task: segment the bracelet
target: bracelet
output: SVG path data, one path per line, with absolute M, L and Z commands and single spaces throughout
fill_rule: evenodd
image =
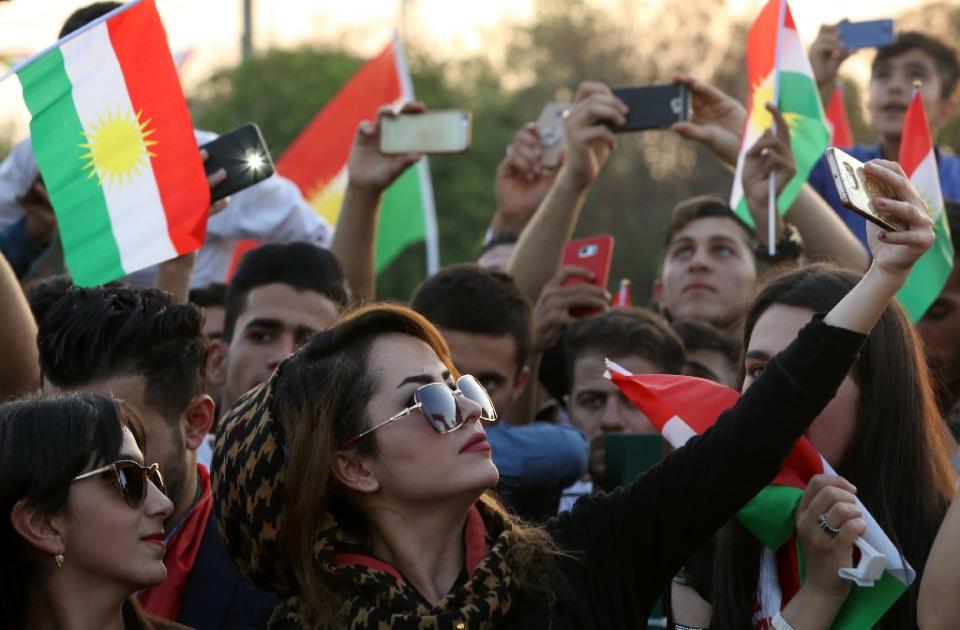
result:
M 786 620 L 783 616 L 779 611 L 772 619 L 772 625 L 775 630 L 795 630 Z

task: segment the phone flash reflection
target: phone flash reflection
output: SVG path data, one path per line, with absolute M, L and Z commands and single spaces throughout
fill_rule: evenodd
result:
M 245 155 L 246 168 L 254 172 L 255 173 L 265 166 L 264 156 L 258 152 L 250 152 Z

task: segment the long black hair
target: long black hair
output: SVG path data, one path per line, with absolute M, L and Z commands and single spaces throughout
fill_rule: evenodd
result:
M 857 486 L 859 498 L 918 574 L 912 589 L 887 612 L 878 627 L 902 629 L 916 627 L 916 598 L 922 570 L 956 485 L 948 454 L 948 431 L 938 412 L 918 337 L 902 309 L 895 303 L 888 306 L 873 329 L 850 374 L 860 391 L 854 434 L 839 462 L 834 462 L 837 472 Z M 758 581 L 762 546 L 739 522 L 732 522 L 719 532 L 713 570 L 713 623 L 713 630 L 750 628 Z M 826 313 L 856 285 L 859 276 L 824 265 L 813 265 L 774 276 L 759 289 L 745 316 L 743 346 L 745 350 L 758 319 L 773 305 L 788 305 Z M 744 377 L 741 360 L 740 384 Z
M 0 549 L 4 550 L 5 559 L 0 564 L 0 629 L 25 627 L 29 590 L 36 586 L 53 564 L 50 558 L 45 565 L 39 553 L 15 531 L 10 517 L 14 507 L 20 500 L 31 502 L 46 512 L 56 512 L 66 504 L 72 479 L 86 470 L 117 460 L 122 446 L 124 426 L 131 430 L 139 446 L 143 449 L 143 435 L 139 422 L 126 407 L 114 399 L 99 395 L 74 393 L 34 396 L 0 405 Z

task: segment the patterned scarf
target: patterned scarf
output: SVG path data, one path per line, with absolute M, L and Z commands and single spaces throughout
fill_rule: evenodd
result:
M 296 581 L 278 543 L 278 534 L 285 529 L 286 519 L 284 484 L 286 465 L 284 460 L 282 426 L 272 415 L 273 392 L 283 364 L 268 381 L 241 398 L 220 422 L 213 460 L 214 493 L 222 537 L 241 574 L 256 587 L 276 593 L 284 601 L 273 613 L 269 628 L 320 628 L 316 615 L 298 595 Z M 471 527 L 490 542 L 489 551 L 473 567 L 468 554 L 469 579 L 432 607 L 391 567 L 373 559 L 358 562 L 353 554 L 344 562 L 344 554 L 360 548 L 369 548 L 368 542 L 351 537 L 331 513 L 325 513 L 314 539 L 313 552 L 317 570 L 341 596 L 344 602 L 336 627 L 377 630 L 393 629 L 402 630 L 477 630 L 498 627 L 511 606 L 514 593 L 508 559 L 515 540 L 510 525 L 480 500 L 467 518 L 468 553 Z

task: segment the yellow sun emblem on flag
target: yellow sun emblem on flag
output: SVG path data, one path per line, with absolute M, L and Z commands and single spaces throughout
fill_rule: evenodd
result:
M 87 178 L 97 176 L 101 185 L 123 184 L 125 180 L 130 181 L 148 167 L 150 158 L 156 155 L 149 149 L 158 142 L 148 139 L 156 130 L 147 128 L 151 119 L 141 121 L 142 111 L 135 113 L 131 110 L 120 107 L 115 111 L 108 111 L 104 114 L 99 115 L 97 121 L 90 124 L 90 132 L 84 132 L 87 142 L 79 145 L 88 151 L 80 158 L 88 161 L 83 168 L 90 171 Z
M 756 85 L 753 91 L 752 107 L 750 113 L 750 125 L 753 129 L 764 130 L 771 127 L 773 123 L 773 116 L 766 108 L 766 104 L 774 101 L 773 94 L 773 76 L 769 73 L 760 83 Z M 800 114 L 793 112 L 782 112 L 785 119 L 791 129 L 797 125 Z

